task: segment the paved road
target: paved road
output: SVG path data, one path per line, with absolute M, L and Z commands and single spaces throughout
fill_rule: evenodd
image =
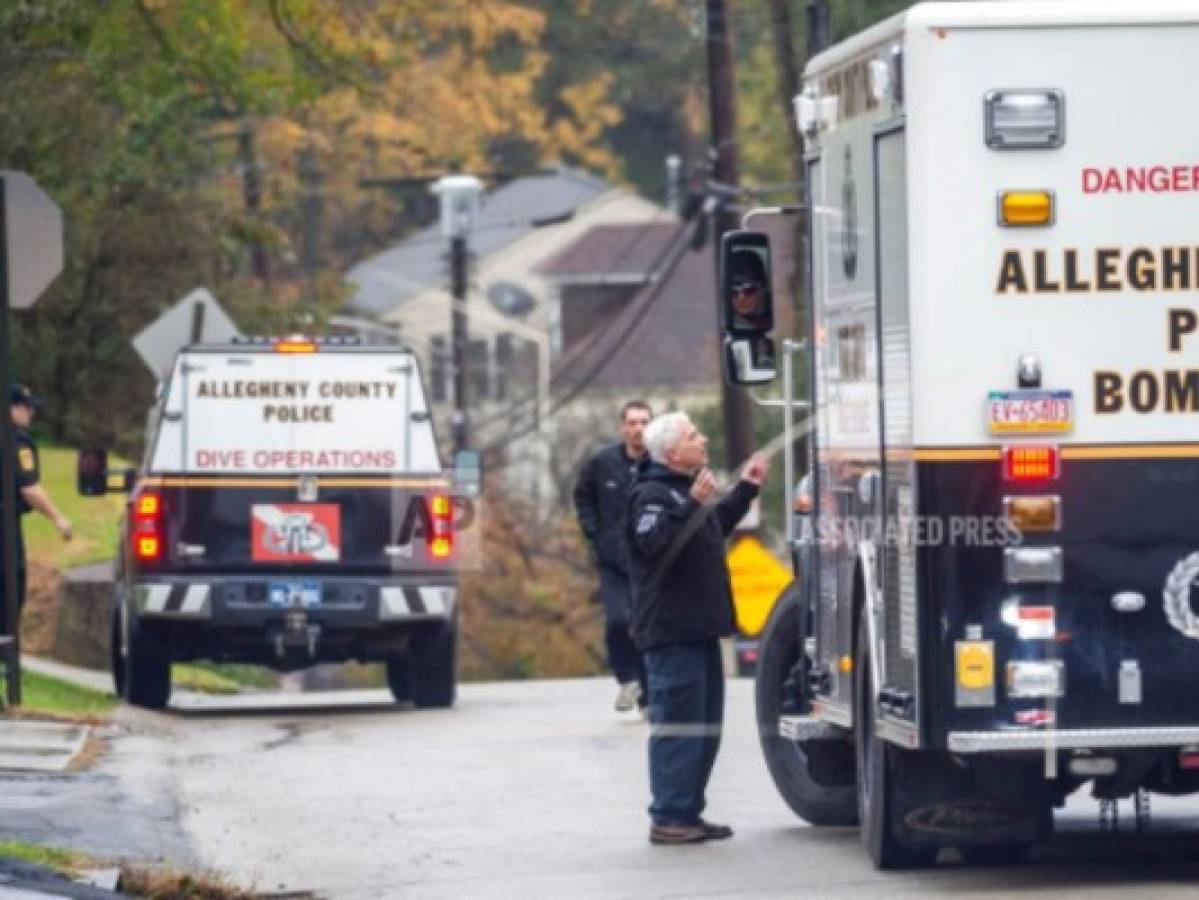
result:
M 947 859 L 934 871 L 880 875 L 869 868 L 853 830 L 804 828 L 774 794 L 755 742 L 748 681 L 732 682 L 726 739 L 710 791 L 710 816 L 736 826 L 737 838 L 721 844 L 659 849 L 646 843 L 645 724 L 610 712 L 611 686 L 603 680 L 467 685 L 456 710 L 432 712 L 395 709 L 381 692 L 303 697 L 304 707 L 279 708 L 281 696 L 211 700 L 189 697 L 164 717 L 125 710 L 123 722 L 151 730 L 136 738 L 148 772 L 170 772 L 182 829 L 196 860 L 263 889 L 317 889 L 331 898 L 501 898 L 514 897 L 628 898 L 941 896 L 1010 897 L 1032 892 L 1062 896 L 1193 897 L 1199 876 L 1199 836 L 1109 839 L 1095 834 L 1093 802 L 1078 802 L 1063 824 L 1070 835 L 1048 848 L 1041 861 L 1010 868 L 969 868 Z M 1159 831 L 1198 826 L 1199 802 L 1155 801 Z

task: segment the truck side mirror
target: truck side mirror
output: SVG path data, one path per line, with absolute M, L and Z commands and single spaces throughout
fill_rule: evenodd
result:
M 78 454 L 77 463 L 77 491 L 82 496 L 103 496 L 108 492 L 107 477 L 107 454 L 105 450 L 98 448 L 81 448 Z
M 723 235 L 721 251 L 721 272 L 720 285 L 723 314 L 723 327 L 726 334 L 734 337 L 765 336 L 774 328 L 770 245 L 768 236 L 762 232 L 733 231 Z
M 77 460 L 77 491 L 82 497 L 103 496 L 109 493 L 128 493 L 132 488 L 137 472 L 131 468 L 109 469 L 106 450 L 99 448 L 82 448 L 79 452 Z
M 775 350 L 773 341 L 765 335 L 756 335 L 741 337 L 729 336 L 724 337 L 726 368 L 730 382 L 740 385 L 760 385 L 772 382 L 777 374 Z
M 476 451 L 459 451 L 455 454 L 453 474 L 453 488 L 456 495 L 466 497 L 478 497 L 481 491 L 482 478 L 480 454 Z

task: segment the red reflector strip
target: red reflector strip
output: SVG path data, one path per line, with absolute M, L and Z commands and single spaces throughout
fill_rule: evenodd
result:
M 1060 456 L 1057 446 L 1037 445 L 1004 447 L 1002 453 L 1003 476 L 1005 480 L 1016 481 L 1052 480 L 1058 478 L 1060 473 Z

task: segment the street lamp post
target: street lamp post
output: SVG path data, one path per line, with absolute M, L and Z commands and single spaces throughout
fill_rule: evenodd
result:
M 467 299 L 469 258 L 468 240 L 478 214 L 482 184 L 476 176 L 465 174 L 444 176 L 432 186 L 432 190 L 440 199 L 440 216 L 442 233 L 449 243 L 451 293 L 456 302 L 452 310 L 451 345 L 453 376 L 454 411 L 452 418 L 453 440 L 455 452 L 469 447 L 469 419 L 466 371 L 467 321 L 463 305 Z

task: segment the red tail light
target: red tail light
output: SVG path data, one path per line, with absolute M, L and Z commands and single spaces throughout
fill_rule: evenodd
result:
M 428 542 L 431 555 L 436 558 L 446 559 L 452 554 L 453 542 L 452 506 L 450 497 L 443 495 L 434 495 L 430 500 L 431 523 L 431 529 L 428 536 Z
M 1003 479 L 1009 481 L 1037 481 L 1058 479 L 1060 471 L 1060 457 L 1058 447 L 1046 445 L 1005 446 L 1002 453 Z
M 160 496 L 152 492 L 143 492 L 136 496 L 133 506 L 131 539 L 134 555 L 137 560 L 145 562 L 152 562 L 160 559 L 163 551 L 162 519 L 162 505 Z

